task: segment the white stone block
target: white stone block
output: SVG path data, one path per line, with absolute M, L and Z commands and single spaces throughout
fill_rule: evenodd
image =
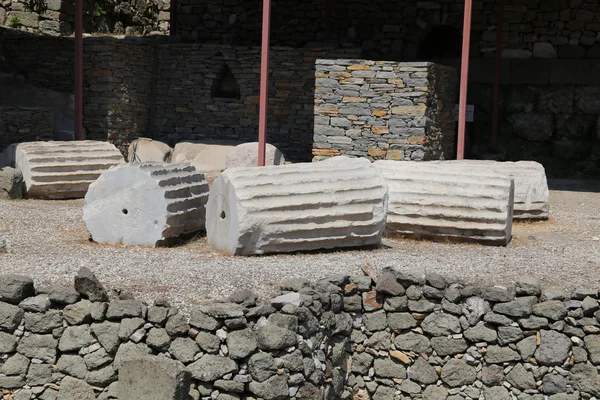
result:
M 131 143 L 128 150 L 128 162 L 146 162 L 150 161 L 159 162 L 168 162 L 171 156 L 173 149 L 165 143 L 147 138 L 138 138 Z
M 502 162 L 487 160 L 452 160 L 450 161 L 439 161 L 442 163 L 454 163 L 466 165 L 470 168 L 481 168 L 505 175 L 514 180 L 515 189 L 514 202 L 514 212 L 513 219 L 518 220 L 537 219 L 541 220 L 549 218 L 549 192 L 546 175 L 544 167 L 540 163 L 532 161 Z
M 254 167 L 258 165 L 258 152 L 259 146 L 258 142 L 251 142 L 238 145 L 227 154 L 226 161 L 226 168 L 243 167 Z M 282 165 L 286 162 L 282 152 L 276 147 L 267 143 L 265 151 L 265 166 L 278 165 Z
M 31 198 L 57 199 L 78 198 L 84 197 L 90 184 L 96 180 L 100 175 L 110 167 L 124 162 L 123 156 L 113 144 L 106 142 L 87 140 L 83 141 L 65 141 L 29 142 L 21 143 L 17 146 L 15 156 L 16 167 L 22 171 L 25 186 L 24 195 Z
M 456 163 L 387 161 L 383 160 L 373 163 L 379 168 L 386 180 L 389 192 L 389 201 L 386 230 L 389 234 L 438 240 L 464 241 L 495 245 L 507 245 L 511 239 L 514 196 L 514 182 L 505 175 L 479 168 L 474 168 Z
M 318 163 L 303 163 L 279 166 L 235 168 L 226 170 L 212 185 L 207 206 L 207 236 L 209 245 L 225 253 L 243 255 L 274 253 L 361 246 L 379 244 L 383 233 L 387 206 L 387 189 L 383 177 L 367 159 L 352 159 L 344 157 L 337 157 Z
M 83 219 L 94 241 L 104 243 L 131 245 L 159 246 L 168 244 L 178 237 L 205 229 L 205 207 L 208 196 L 208 185 L 203 175 L 190 166 L 153 162 L 124 164 L 113 167 L 101 175 L 91 186 L 85 198 Z
M 226 158 L 228 153 L 240 143 L 235 141 L 205 141 L 201 142 L 182 142 L 175 145 L 170 162 L 175 163 L 194 166 L 198 171 L 205 172 L 219 172 L 226 169 Z

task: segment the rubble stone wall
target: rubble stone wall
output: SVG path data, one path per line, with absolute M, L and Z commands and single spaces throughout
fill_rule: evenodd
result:
M 54 122 L 55 116 L 52 109 L 37 108 L 0 106 L 0 151 L 12 143 L 24 141 L 51 140 L 54 138 Z
M 405 0 L 393 2 L 387 0 L 355 1 L 327 3 L 317 0 L 298 2 L 291 0 L 279 0 L 273 4 L 271 21 L 272 43 L 282 45 L 302 46 L 308 43 L 328 40 L 342 45 L 362 48 L 362 58 L 410 61 L 430 51 L 457 57 L 460 52 L 464 10 L 464 2 L 453 0 L 429 1 Z M 600 8 L 595 0 L 529 0 L 510 3 L 504 8 L 503 41 L 503 58 L 600 58 Z M 177 33 L 198 40 L 239 45 L 244 44 L 259 45 L 261 26 L 260 0 L 213 1 L 182 0 L 178 13 Z M 479 58 L 494 57 L 496 36 L 497 3 L 492 1 L 474 1 L 472 15 L 471 56 Z M 444 27 L 428 44 L 427 36 L 437 27 Z
M 367 157 L 371 159 L 412 160 L 433 160 L 454 158 L 455 124 L 453 113 L 458 88 L 455 69 L 431 63 L 402 63 L 383 61 L 324 59 L 316 62 L 315 107 L 315 121 L 313 155 L 318 159 L 340 155 Z
M 188 316 L 169 306 L 167 299 L 158 299 L 151 305 L 132 299 L 108 299 L 105 291 L 89 270 L 81 269 L 72 287 L 34 287 L 32 279 L 15 276 L 0 276 L 0 389 L 23 399 L 85 398 L 118 399 L 119 371 L 127 360 L 152 355 L 173 359 L 192 377 L 189 392 L 192 399 L 362 399 L 387 400 L 404 398 L 446 400 L 488 399 L 493 400 L 574 400 L 600 397 L 600 309 L 597 290 L 575 289 L 571 294 L 559 289 L 541 288 L 538 280 L 524 277 L 512 287 L 469 285 L 448 282 L 441 276 L 423 271 L 410 272 L 385 268 L 377 272 L 366 269 L 369 275 L 339 276 L 316 282 L 295 279 L 284 283 L 272 299 L 261 300 L 247 290 L 236 291 L 224 302 L 195 307 Z

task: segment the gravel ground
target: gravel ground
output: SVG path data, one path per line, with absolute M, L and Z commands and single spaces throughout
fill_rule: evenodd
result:
M 513 240 L 508 247 L 488 247 L 476 245 L 456 245 L 407 240 L 386 239 L 380 249 L 253 257 L 230 257 L 211 251 L 204 238 L 197 238 L 177 247 L 165 249 L 115 247 L 91 243 L 82 220 L 82 200 L 62 201 L 0 201 L 0 230 L 12 243 L 12 252 L 0 255 L 0 273 L 16 273 L 33 276 L 38 284 L 70 283 L 80 266 L 90 267 L 104 284 L 114 293 L 119 290 L 132 293 L 139 298 L 149 301 L 164 293 L 180 308 L 188 311 L 190 306 L 225 297 L 236 288 L 248 288 L 263 296 L 277 287 L 277 282 L 293 277 L 316 279 L 339 273 L 359 274 L 362 265 L 368 263 L 375 267 L 422 268 L 438 272 L 458 280 L 510 284 L 520 277 L 530 275 L 539 277 L 545 285 L 571 289 L 578 286 L 600 288 L 600 182 L 558 181 L 550 185 L 560 190 L 551 191 L 551 218 L 548 222 L 520 223 L 513 226 Z

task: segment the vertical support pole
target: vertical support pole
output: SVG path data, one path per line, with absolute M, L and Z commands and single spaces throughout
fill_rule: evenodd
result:
M 490 150 L 492 154 L 497 152 L 498 133 L 499 127 L 499 104 L 500 94 L 501 72 L 501 57 L 503 42 L 503 30 L 504 8 L 504 0 L 498 0 L 497 4 L 496 33 L 496 46 L 494 72 L 494 79 L 492 113 L 492 134 L 490 140 Z
M 170 36 L 172 36 L 176 35 L 177 14 L 177 0 L 170 0 L 170 23 L 169 28 L 170 32 Z
M 83 51 L 83 0 L 75 0 L 75 69 L 74 73 L 75 77 L 75 114 L 74 118 L 75 122 L 74 131 L 75 140 L 83 140 L 83 129 L 82 125 L 83 113 L 83 106 L 82 102 L 83 98 L 83 69 L 82 65 Z
M 267 118 L 268 98 L 268 84 L 269 62 L 269 50 L 270 28 L 270 18 L 271 0 L 263 0 L 262 40 L 261 51 L 261 73 L 260 88 L 259 111 L 259 138 L 258 161 L 258 166 L 265 166 L 266 139 Z
M 458 132 L 457 155 L 458 160 L 464 159 L 465 133 L 466 112 L 467 98 L 468 77 L 470 42 L 471 24 L 472 0 L 465 0 L 464 13 L 463 32 L 462 53 L 461 66 L 460 87 Z

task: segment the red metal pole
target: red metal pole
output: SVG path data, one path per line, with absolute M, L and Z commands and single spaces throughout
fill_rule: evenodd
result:
M 83 98 L 83 70 L 82 66 L 83 50 L 83 38 L 82 34 L 83 28 L 83 0 L 75 0 L 75 80 L 75 121 L 74 132 L 75 140 L 83 140 L 83 134 L 82 122 L 83 118 L 83 106 L 82 102 Z
M 494 79 L 492 114 L 493 121 L 492 122 L 492 134 L 490 140 L 490 150 L 493 154 L 497 152 L 498 133 L 499 125 L 499 102 L 500 94 L 501 72 L 501 57 L 503 42 L 503 30 L 504 8 L 504 0 L 498 0 L 497 18 L 496 25 L 496 43 Z
M 259 138 L 258 161 L 258 166 L 265 166 L 266 137 L 267 118 L 268 98 L 268 83 L 269 61 L 269 49 L 270 27 L 270 16 L 271 0 L 263 0 L 262 42 L 261 49 L 261 73 L 260 88 L 259 111 Z
M 471 22 L 472 0 L 465 0 L 463 30 L 462 54 L 461 67 L 460 87 L 459 110 L 457 154 L 457 159 L 462 160 L 464 157 L 465 133 L 467 95 L 469 58 L 470 44 Z
M 172 36 L 176 35 L 176 31 L 177 17 L 176 13 L 177 9 L 177 0 L 170 0 L 170 28 L 169 26 L 170 31 L 170 35 Z

